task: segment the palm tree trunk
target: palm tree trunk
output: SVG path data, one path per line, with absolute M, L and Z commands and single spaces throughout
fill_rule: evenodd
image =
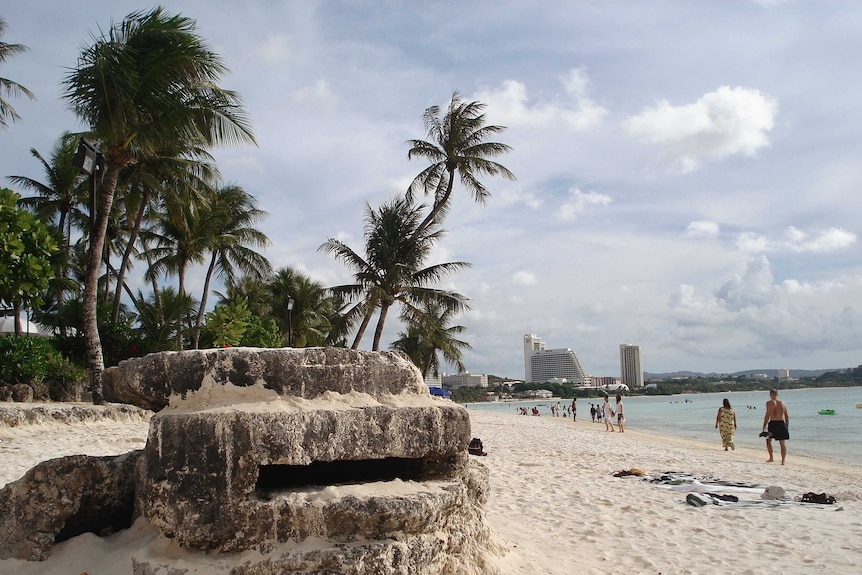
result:
M 109 163 L 107 169 L 98 202 L 98 208 L 90 239 L 87 271 L 85 280 L 83 302 L 83 325 L 88 363 L 90 374 L 93 403 L 99 405 L 104 404 L 102 385 L 102 374 L 104 370 L 103 355 L 97 320 L 97 302 L 99 274 L 109 218 L 121 165 Z
M 55 274 L 57 278 L 65 277 L 65 271 L 62 267 L 68 263 L 69 247 L 69 240 L 65 233 L 67 211 L 61 211 L 58 228 L 64 236 L 64 248 L 66 257 L 63 263 L 58 265 Z M 62 288 L 57 291 L 57 308 L 58 310 L 62 309 L 64 301 L 64 291 Z M 62 332 L 65 336 L 65 331 L 63 328 Z
M 433 352 L 428 353 L 422 372 L 423 379 L 427 377 L 431 367 L 433 359 L 433 355 L 437 352 L 431 351 Z
M 373 314 L 373 309 L 368 311 L 365 315 L 361 324 L 358 330 L 351 348 L 353 350 L 357 350 L 362 339 Z
M 377 325 L 375 331 L 373 343 L 372 347 L 372 351 L 378 351 L 384 325 L 388 312 L 390 304 L 383 302 L 380 309 L 380 314 Z
M 21 307 L 21 301 L 17 300 L 12 302 L 14 317 L 14 335 L 18 336 L 22 335 L 23 328 L 20 317 Z
M 154 305 L 156 310 L 156 317 L 157 323 L 160 327 L 164 327 L 164 317 L 161 300 L 161 294 L 157 277 L 153 274 L 150 279 L 153 290 Z M 153 267 L 153 263 L 151 253 L 147 244 L 143 241 L 143 246 L 144 256 L 147 262 L 148 270 Z
M 201 301 L 198 312 L 193 332 L 193 336 L 192 345 L 193 349 L 198 349 L 199 339 L 205 309 L 208 297 L 209 287 L 211 279 L 217 259 L 217 253 L 213 252 L 210 264 L 206 274 Z
M 185 261 L 182 261 L 179 266 L 178 273 L 178 290 L 182 310 L 182 305 L 184 301 L 185 293 L 185 285 L 184 278 L 186 269 L 186 265 Z M 177 319 L 177 351 L 183 351 L 183 314 L 181 310 Z
M 435 201 L 434 205 L 429 213 L 416 229 L 412 235 L 412 239 L 416 238 L 428 227 L 433 223 L 439 213 L 447 203 L 451 195 L 453 189 L 455 172 L 454 169 L 449 171 L 449 180 L 447 185 L 447 189 L 443 197 L 439 201 Z
M 112 324 L 116 324 L 118 320 L 122 293 L 119 288 L 120 285 L 124 285 L 124 278 L 130 262 L 132 252 L 136 241 L 139 234 L 148 199 L 148 194 L 144 193 L 140 206 L 136 215 L 135 223 L 122 258 L 121 265 L 118 272 L 117 279 L 118 288 L 115 293 L 113 304 L 111 319 Z

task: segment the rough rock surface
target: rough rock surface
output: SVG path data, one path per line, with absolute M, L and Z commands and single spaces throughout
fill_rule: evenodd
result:
M 7 484 L 0 492 L 0 559 L 16 558 L 34 561 L 43 559 L 50 548 L 56 543 L 86 532 L 101 533 L 128 527 L 133 517 L 135 502 L 135 482 L 140 470 L 136 468 L 143 455 L 141 450 L 112 457 L 92 457 L 77 455 L 45 461 L 30 470 L 20 480 Z
M 107 401 L 131 404 L 156 411 L 166 407 L 172 394 L 184 397 L 212 381 L 242 387 L 260 385 L 281 395 L 310 399 L 329 391 L 344 393 L 359 391 L 373 395 L 400 392 L 408 382 L 416 392 L 427 391 L 417 369 L 395 352 L 365 352 L 339 348 L 266 349 L 250 348 L 228 348 L 174 352 L 162 352 L 123 361 L 117 366 L 109 368 L 103 374 L 104 395 Z
M 316 573 L 354 575 L 486 575 L 498 573 L 496 558 L 504 553 L 504 548 L 498 541 L 484 520 L 483 507 L 487 497 L 488 485 L 488 470 L 479 463 L 470 462 L 460 479 L 448 482 L 436 519 L 417 532 L 393 532 L 375 539 L 358 537 L 340 540 L 312 539 L 298 545 L 293 542 L 279 543 L 260 555 L 243 555 L 243 561 L 223 560 L 235 554 L 197 554 L 191 557 L 184 555 L 183 567 L 177 567 L 174 558 L 180 552 L 174 543 L 162 541 L 157 551 L 150 551 L 145 559 L 133 559 L 134 575 L 190 575 L 194 573 L 207 573 L 213 575 L 270 575 L 274 573 Z M 340 505 L 333 503 L 335 509 L 346 510 L 360 509 L 357 515 L 369 519 L 364 512 L 365 499 L 353 497 Z M 415 511 L 411 501 L 392 496 L 388 504 L 393 514 Z M 429 482 L 426 488 L 433 492 L 435 482 Z
M 66 404 L 58 405 L 34 403 L 0 405 L 0 427 L 13 427 L 32 424 L 59 423 L 74 424 L 104 420 L 125 421 L 135 421 L 148 420 L 153 416 L 151 411 L 128 405 L 103 405 L 81 404 L 76 405 Z
M 261 465 L 306 466 L 315 462 L 355 462 L 335 469 L 326 479 L 331 485 L 352 481 L 356 473 L 375 475 L 375 469 L 385 466 L 387 458 L 397 458 L 394 471 L 381 469 L 383 476 L 420 479 L 439 476 L 451 477 L 463 471 L 470 434 L 468 414 L 461 406 L 427 397 L 439 405 L 395 408 L 381 404 L 362 408 L 305 410 L 294 412 L 264 412 L 239 410 L 175 414 L 167 410 L 153 416 L 146 449 L 147 475 L 143 496 L 147 503 L 146 516 L 163 532 L 176 539 L 181 545 L 223 551 L 239 551 L 274 541 L 318 536 L 333 538 L 351 535 L 350 529 L 360 529 L 355 517 L 347 519 L 348 530 L 318 517 L 309 518 L 306 507 L 292 505 L 290 499 L 263 501 L 255 494 Z M 392 516 L 389 528 L 383 518 L 388 516 L 385 502 L 366 502 L 364 508 L 356 507 L 352 513 L 362 513 L 367 523 L 379 522 L 372 532 L 357 531 L 351 534 L 375 538 L 411 528 L 409 514 Z M 298 468 L 285 472 L 289 474 L 303 471 Z M 339 515 L 331 508 L 331 516 Z
M 15 384 L 10 387 L 12 400 L 16 402 L 32 402 L 34 398 L 34 390 L 30 385 L 24 384 Z

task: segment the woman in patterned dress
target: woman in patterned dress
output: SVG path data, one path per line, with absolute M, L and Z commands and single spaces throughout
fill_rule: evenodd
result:
M 723 401 L 723 406 L 719 408 L 716 418 L 715 428 L 719 429 L 722 440 L 722 444 L 726 452 L 729 448 L 735 451 L 734 438 L 734 431 L 737 427 L 735 412 L 731 407 L 729 400 L 725 398 Z

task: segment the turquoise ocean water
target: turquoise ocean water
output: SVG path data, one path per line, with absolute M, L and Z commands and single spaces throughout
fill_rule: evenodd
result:
M 634 396 L 625 398 L 626 428 L 720 443 L 719 433 L 714 427 L 716 414 L 724 398 L 728 398 L 736 413 L 738 427 L 735 438 L 736 444 L 748 447 L 764 447 L 764 439 L 757 437 L 761 430 L 768 391 L 662 396 Z M 862 465 L 862 410 L 855 407 L 862 402 L 862 387 L 782 390 L 778 397 L 787 404 L 790 421 L 789 455 L 795 452 Z M 515 413 L 518 406 L 538 406 L 542 416 L 550 416 L 549 406 L 557 401 L 542 400 L 538 401 L 481 403 L 467 404 L 467 409 L 479 409 Z M 600 399 L 578 399 L 578 419 L 589 421 L 589 403 L 600 403 Z M 835 409 L 836 415 L 818 415 L 820 409 Z M 570 404 L 572 400 L 560 400 L 562 405 Z

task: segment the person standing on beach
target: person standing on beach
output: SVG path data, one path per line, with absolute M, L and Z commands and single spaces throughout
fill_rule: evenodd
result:
M 729 400 L 726 397 L 723 401 L 723 406 L 719 408 L 716 418 L 715 428 L 719 429 L 722 440 L 722 444 L 726 452 L 729 448 L 735 451 L 734 438 L 734 431 L 737 427 L 737 424 L 734 410 L 731 407 Z
M 624 411 L 622 399 L 621 395 L 617 394 L 615 397 L 616 403 L 616 413 L 619 433 L 624 433 Z
M 573 417 L 573 422 L 577 421 L 576 420 L 576 408 L 577 410 L 576 399 L 578 398 L 573 398 L 572 403 L 570 409 L 571 412 Z
M 610 405 L 608 396 L 604 396 L 604 402 L 602 408 L 603 414 L 603 418 L 605 422 L 606 431 L 615 432 L 613 424 L 612 418 L 614 414 L 611 404 Z
M 781 460 L 781 465 L 785 465 L 786 449 L 785 441 L 789 439 L 789 416 L 786 406 L 783 401 L 778 400 L 778 391 L 772 388 L 769 393 L 770 399 L 766 404 L 766 411 L 763 424 L 763 432 L 768 432 L 766 439 L 766 445 L 769 458 L 766 462 L 774 462 L 773 456 L 772 439 L 778 440 L 780 446 Z
M 592 422 L 596 422 L 596 408 L 594 404 L 590 402 L 590 410 Z

